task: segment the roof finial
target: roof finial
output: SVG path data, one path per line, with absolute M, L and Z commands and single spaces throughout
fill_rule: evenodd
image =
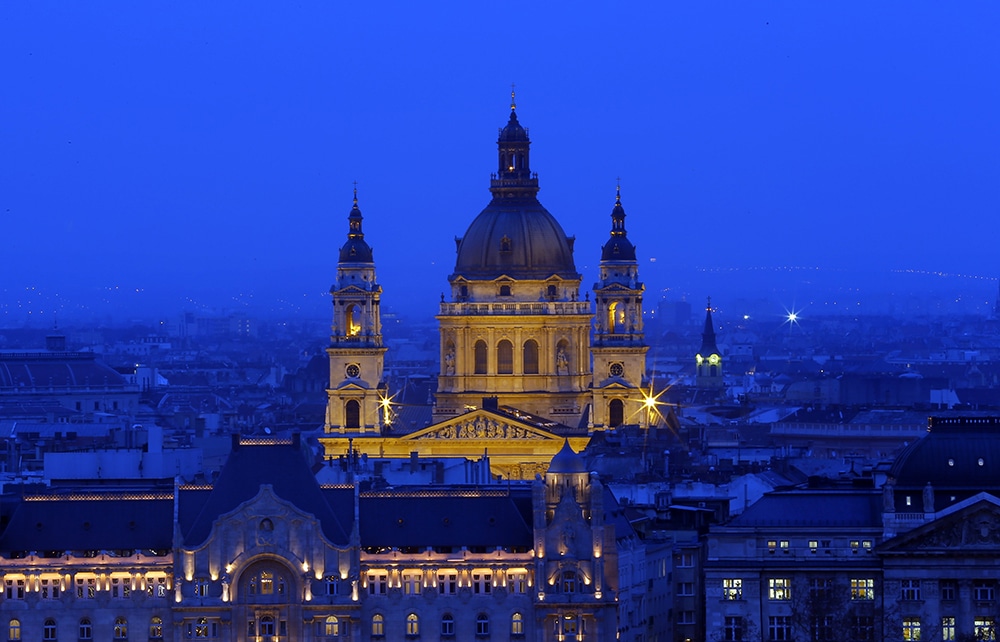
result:
M 354 187 L 353 190 L 353 202 L 354 206 L 357 206 L 358 202 L 357 195 L 357 187 L 358 183 L 356 180 L 352 182 Z
M 513 82 L 511 85 L 511 109 L 512 111 L 516 110 L 515 91 L 515 85 Z
M 616 205 L 620 205 L 621 204 L 620 197 L 620 177 L 617 177 L 616 182 L 617 182 L 616 193 Z
M 709 295 L 707 298 L 707 305 L 706 310 L 710 312 L 711 310 L 711 298 Z

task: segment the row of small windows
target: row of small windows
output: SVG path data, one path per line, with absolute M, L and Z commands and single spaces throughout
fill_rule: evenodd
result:
M 37 591 L 41 599 L 59 599 L 64 592 L 62 580 L 58 578 L 43 578 L 38 581 Z M 96 577 L 77 577 L 74 584 L 69 585 L 70 589 L 75 588 L 75 594 L 78 599 L 94 599 L 98 591 L 98 582 Z M 107 589 L 111 597 L 124 599 L 132 597 L 133 592 L 133 580 L 129 577 L 112 577 Z M 21 600 L 25 598 L 26 588 L 26 581 L 22 578 L 4 580 L 4 597 L 8 600 Z M 166 577 L 147 577 L 144 582 L 146 595 L 150 597 L 167 597 Z
M 773 554 L 780 550 L 784 553 L 789 553 L 791 549 L 789 540 L 767 540 L 767 546 L 768 552 Z M 825 551 L 832 551 L 832 540 L 809 540 L 807 544 L 811 553 L 816 553 L 821 549 Z M 873 540 L 850 540 L 849 544 L 853 553 L 857 553 L 862 550 L 868 552 L 872 552 Z
M 996 625 L 994 617 L 976 616 L 973 622 L 973 630 L 971 639 L 979 641 L 996 641 Z M 922 620 L 918 617 L 904 617 L 901 622 L 902 626 L 901 632 L 903 641 L 912 642 L 921 640 L 923 631 Z M 942 616 L 940 627 L 941 639 L 945 641 L 952 641 L 965 638 L 958 638 L 955 616 Z
M 498 342 L 496 349 L 496 368 L 497 374 L 514 374 L 514 347 L 511 341 L 504 339 Z M 535 340 L 529 339 L 522 345 L 522 374 L 539 374 L 539 346 Z M 486 342 L 482 340 L 477 340 L 474 345 L 474 374 L 488 374 L 488 347 Z M 568 369 L 568 344 L 562 340 L 557 347 L 557 353 L 555 365 L 560 374 Z
M 128 640 L 128 620 L 123 617 L 119 617 L 114 620 L 112 635 L 112 640 Z M 92 640 L 94 635 L 94 628 L 89 618 L 84 618 L 79 621 L 76 638 L 81 641 Z M 148 639 L 156 640 L 163 639 L 163 621 L 161 617 L 155 616 L 150 619 L 148 631 Z M 58 628 L 55 619 L 49 618 L 44 621 L 42 629 L 42 639 L 48 642 L 57 640 Z M 22 625 L 19 619 L 10 619 L 8 626 L 8 642 L 19 642 L 22 638 Z
M 474 594 L 490 594 L 494 585 L 494 574 L 489 571 L 472 571 L 467 585 Z M 403 589 L 404 595 L 420 595 L 424 589 L 422 572 L 417 571 L 403 571 L 398 585 Z M 444 571 L 437 574 L 435 585 L 439 594 L 444 595 L 455 595 L 460 585 L 457 571 Z M 367 574 L 366 583 L 369 595 L 386 595 L 389 581 L 387 572 L 374 571 Z M 515 571 L 506 573 L 506 585 L 509 591 L 516 594 L 525 594 L 529 586 L 527 571 Z
M 414 637 L 420 635 L 421 631 L 420 617 L 415 613 L 410 612 L 405 618 L 405 632 L 406 636 Z M 441 617 L 439 631 L 441 636 L 450 637 L 455 635 L 455 626 L 456 620 L 452 614 L 448 613 Z M 386 636 L 385 617 L 381 614 L 374 614 L 371 620 L 371 637 L 382 638 Z M 490 634 L 490 617 L 483 612 L 476 615 L 475 626 L 475 635 L 480 636 L 486 636 Z M 523 636 L 525 632 L 524 616 L 517 612 L 511 615 L 509 633 L 514 636 Z M 340 635 L 336 633 L 330 633 L 329 627 L 325 632 L 328 637 Z M 331 618 L 327 618 L 328 623 Z
M 869 601 L 875 599 L 875 580 L 871 578 L 849 578 L 849 596 L 852 601 Z M 767 578 L 768 599 L 772 601 L 790 601 L 792 597 L 792 578 Z M 972 586 L 972 596 L 975 602 L 992 603 L 996 598 L 996 582 L 989 580 L 976 580 Z M 918 601 L 922 599 L 922 582 L 918 579 L 902 579 L 900 583 L 899 599 L 903 601 Z M 810 578 L 808 588 L 811 597 L 830 597 L 833 593 L 835 586 L 833 578 Z M 722 599 L 730 601 L 743 599 L 743 578 L 723 578 L 722 583 Z M 941 580 L 939 584 L 939 596 L 942 601 L 955 601 L 957 594 L 957 582 L 952 580 Z M 686 595 L 686 584 L 678 584 L 678 595 Z

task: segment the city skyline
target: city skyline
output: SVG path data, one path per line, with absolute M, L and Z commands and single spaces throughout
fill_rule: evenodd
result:
M 10 240 L 7 275 L 0 290 L 0 310 L 11 323 L 24 322 L 24 304 L 42 314 L 99 313 L 117 300 L 126 309 L 197 307 L 240 309 L 255 298 L 280 309 L 322 309 L 345 232 L 354 180 L 387 305 L 431 315 L 455 262 L 453 242 L 487 203 L 496 129 L 505 123 L 510 82 L 516 84 L 519 117 L 531 133 L 541 201 L 576 240 L 575 261 L 588 291 L 608 229 L 618 179 L 650 304 L 661 296 L 724 300 L 727 289 L 762 297 L 782 288 L 790 306 L 820 298 L 809 287 L 875 296 L 895 289 L 959 291 L 989 309 L 998 271 L 987 243 L 974 241 L 996 235 L 998 196 L 990 187 L 1000 167 L 1000 130 L 994 117 L 1000 56 L 990 37 L 999 11 L 985 2 L 945 8 L 937 6 L 733 7 L 717 15 L 705 7 L 643 7 L 604 12 L 591 5 L 570 13 L 547 7 L 512 6 L 513 22 L 486 9 L 437 7 L 392 11 L 308 4 L 293 8 L 223 5 L 100 9 L 6 4 L 2 9 L 8 31 L 0 47 L 11 71 L 0 117 L 7 130 L 2 205 Z

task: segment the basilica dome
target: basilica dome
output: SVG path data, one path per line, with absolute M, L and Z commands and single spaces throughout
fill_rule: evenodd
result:
M 490 280 L 503 276 L 524 280 L 543 280 L 553 276 L 574 280 L 580 278 L 573 261 L 573 238 L 567 236 L 559 223 L 537 200 L 538 178 L 530 169 L 529 160 L 530 141 L 526 130 L 520 125 L 512 105 L 509 122 L 498 134 L 498 171 L 491 176 L 490 190 L 493 196 L 490 203 L 473 221 L 463 237 L 457 240 L 457 258 L 455 272 L 450 279 Z
M 573 259 L 573 239 L 567 237 L 557 220 L 535 198 L 517 199 L 495 199 L 473 221 L 463 237 L 459 240 L 455 274 L 471 280 L 490 279 L 505 275 L 515 279 L 545 279 L 555 275 L 570 279 L 578 278 Z

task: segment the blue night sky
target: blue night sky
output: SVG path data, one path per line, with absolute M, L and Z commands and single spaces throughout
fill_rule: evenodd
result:
M 0 292 L 0 324 L 110 310 L 241 309 L 325 313 L 355 181 L 387 306 L 431 315 L 454 264 L 455 240 L 488 201 L 497 129 L 507 120 L 510 84 L 516 82 L 518 115 L 532 137 L 532 169 L 540 174 L 541 201 L 576 238 L 576 263 L 590 289 L 620 178 L 630 237 L 637 243 L 648 299 L 763 296 L 779 287 L 820 309 L 887 288 L 937 285 L 995 293 L 1000 267 L 993 241 L 1000 236 L 1000 4 L 993 2 L 536 3 L 13 2 L 0 3 L 0 142 L 0 212 L 5 243 Z

